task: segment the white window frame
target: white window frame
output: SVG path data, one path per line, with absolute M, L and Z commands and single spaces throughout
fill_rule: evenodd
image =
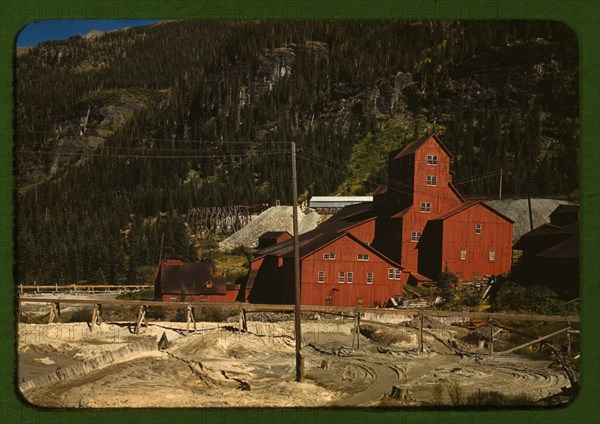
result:
M 357 254 L 357 260 L 360 261 L 368 261 L 369 259 L 369 255 L 367 254 Z
M 411 242 L 418 242 L 422 234 L 422 232 L 416 231 L 412 231 L 411 234 Z
M 343 271 L 339 271 L 338 274 L 338 283 L 344 283 L 345 281 L 345 272 Z
M 427 165 L 433 166 L 437 166 L 438 162 L 438 158 L 437 155 L 428 155 L 427 158 Z
M 489 261 L 495 261 L 496 255 L 496 251 L 494 249 L 490 249 L 488 254 L 489 256 Z
M 346 275 L 346 282 L 350 284 L 354 283 L 353 282 L 353 272 L 347 272 Z
M 429 186 L 437 186 L 437 176 L 435 175 L 427 175 L 426 178 L 426 185 Z
M 334 253 L 324 253 L 323 256 L 323 260 L 335 260 L 336 258 L 336 254 Z
M 395 269 L 393 268 L 388 268 L 388 280 L 390 280 L 394 279 L 395 273 Z
M 395 280 L 400 280 L 402 276 L 402 270 L 398 268 L 396 268 L 395 271 Z
M 373 279 L 374 277 L 373 272 L 367 272 L 366 275 L 366 284 L 373 284 Z
M 420 212 L 425 213 L 431 213 L 431 202 L 420 202 Z
M 321 284 L 323 284 L 325 281 L 325 272 L 323 271 L 318 271 L 318 278 L 317 282 Z
M 467 250 L 466 248 L 462 248 L 460 251 L 460 259 L 462 260 L 466 260 L 467 258 Z
M 475 226 L 475 234 L 477 235 L 481 235 L 482 233 L 482 224 L 480 223 L 476 223 Z

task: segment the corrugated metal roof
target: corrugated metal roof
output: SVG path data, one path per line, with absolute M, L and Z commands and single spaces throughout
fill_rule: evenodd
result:
M 373 196 L 313 196 L 310 200 L 311 204 L 316 201 L 321 202 L 369 202 L 373 201 Z

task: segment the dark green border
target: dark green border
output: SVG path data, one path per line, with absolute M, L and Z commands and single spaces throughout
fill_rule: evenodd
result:
M 141 424 L 178 422 L 225 423 L 256 423 L 261 422 L 316 423 L 323 424 L 343 422 L 422 423 L 522 423 L 534 424 L 595 423 L 600 419 L 599 314 L 600 261 L 595 257 L 600 250 L 599 224 L 600 198 L 599 100 L 600 94 L 600 0 L 527 0 L 521 1 L 435 0 L 308 1 L 268 0 L 153 0 L 131 1 L 107 0 L 100 1 L 62 0 L 15 1 L 0 0 L 0 206 L 0 341 L 0 423 L 126 423 Z M 152 18 L 185 19 L 415 19 L 538 19 L 562 21 L 571 27 L 578 35 L 580 52 L 581 133 L 582 257 L 583 290 L 582 297 L 582 389 L 576 401 L 566 408 L 530 410 L 462 411 L 369 410 L 298 409 L 282 410 L 102 410 L 75 411 L 40 410 L 25 405 L 16 397 L 14 380 L 15 358 L 14 350 L 15 336 L 13 313 L 13 189 L 12 166 L 13 50 L 17 33 L 26 24 L 36 20 L 59 19 L 148 19 Z

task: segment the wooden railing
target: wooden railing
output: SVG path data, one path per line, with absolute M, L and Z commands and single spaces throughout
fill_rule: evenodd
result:
M 93 285 L 89 284 L 85 285 L 78 284 L 62 285 L 55 284 L 53 285 L 25 285 L 21 284 L 16 287 L 21 295 L 28 291 L 33 291 L 37 293 L 51 291 L 57 292 L 62 291 L 83 291 L 90 292 L 102 290 L 107 291 L 124 291 L 137 290 L 152 289 L 154 285 Z
M 420 315 L 434 317 L 459 317 L 484 320 L 488 319 L 516 321 L 534 321 L 579 322 L 580 318 L 576 315 L 566 316 L 530 314 L 517 314 L 451 311 L 438 310 L 406 309 L 363 308 L 349 307 L 322 306 L 301 305 L 301 312 L 348 314 L 353 315 L 358 309 L 362 315 L 366 313 L 400 315 Z M 253 304 L 236 302 L 232 303 L 175 302 L 170 301 L 130 300 L 104 299 L 100 300 L 96 299 L 45 298 L 18 297 L 19 303 L 27 302 L 44 303 L 86 304 L 91 305 L 99 304 L 119 306 L 147 306 L 171 308 L 185 308 L 189 306 L 196 308 L 202 307 L 232 309 L 243 309 L 251 311 L 293 312 L 295 305 L 263 304 Z
M 541 342 L 554 336 L 565 332 L 569 335 L 578 331 L 571 328 L 572 324 L 581 322 L 578 315 L 566 316 L 527 314 L 514 314 L 413 309 L 390 309 L 301 305 L 301 312 L 310 312 L 339 315 L 354 318 L 352 349 L 354 349 L 355 337 L 359 347 L 360 321 L 368 313 L 373 314 L 405 316 L 410 315 L 419 317 L 419 352 L 423 352 L 424 317 L 455 317 L 479 320 L 485 320 L 489 328 L 488 346 L 490 355 L 494 355 L 494 328 L 499 320 L 514 321 L 531 321 L 564 322 L 567 327 L 505 351 L 495 354 L 507 354 L 535 343 Z M 196 322 L 194 316 L 194 308 L 207 308 L 238 309 L 240 314 L 239 323 L 240 331 L 248 331 L 246 314 L 250 312 L 294 312 L 294 305 L 254 304 L 238 303 L 166 302 L 160 301 L 136 300 L 55 298 L 23 297 L 19 296 L 19 309 L 23 303 L 45 303 L 50 305 L 49 322 L 61 322 L 60 311 L 60 304 L 74 304 L 93 305 L 93 310 L 90 326 L 102 323 L 102 312 L 103 306 L 135 306 L 139 308 L 133 331 L 137 335 L 143 323 L 148 326 L 146 314 L 149 307 L 158 307 L 182 309 L 187 309 L 187 332 L 190 333 L 190 324 L 196 329 Z M 571 342 L 569 336 L 569 353 L 571 349 Z

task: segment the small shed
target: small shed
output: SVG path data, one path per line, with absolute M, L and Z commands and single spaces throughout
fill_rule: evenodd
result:
M 270 231 L 266 232 L 259 237 L 258 249 L 262 249 L 292 238 L 292 236 L 289 232 L 285 231 Z
M 240 286 L 227 286 L 224 276 L 215 273 L 212 264 L 200 262 L 185 262 L 181 257 L 169 257 L 160 263 L 155 278 L 155 298 L 173 302 L 198 302 L 217 303 L 234 301 Z

